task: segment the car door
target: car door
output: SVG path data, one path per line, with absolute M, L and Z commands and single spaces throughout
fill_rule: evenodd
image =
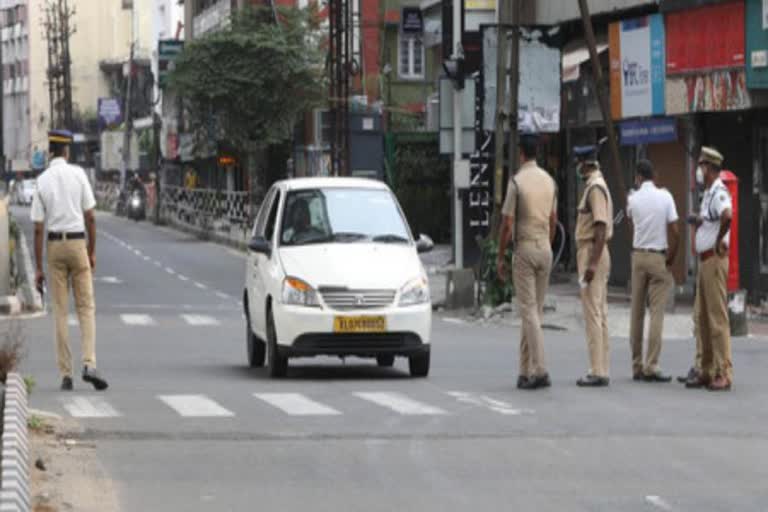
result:
M 249 250 L 247 257 L 245 277 L 247 296 L 248 314 L 252 321 L 252 326 L 258 335 L 260 331 L 254 322 L 258 320 L 256 314 L 255 305 L 257 301 L 255 292 L 256 274 L 255 270 L 258 263 L 255 252 Z M 251 235 L 252 237 L 261 236 L 263 235 L 266 219 L 270 211 L 275 192 L 274 188 L 267 193 L 255 220 Z
M 277 256 L 274 251 L 269 255 L 251 252 L 249 256 L 249 261 L 252 278 L 252 293 L 251 316 L 253 328 L 257 335 L 264 339 L 266 335 L 266 301 L 270 290 L 279 289 L 281 283 L 274 283 L 274 273 L 270 269 L 276 264 Z M 281 192 L 279 188 L 274 188 L 270 203 L 258 235 L 264 237 L 275 249 L 275 233 L 281 199 Z

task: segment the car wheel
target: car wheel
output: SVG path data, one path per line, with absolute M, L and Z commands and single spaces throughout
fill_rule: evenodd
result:
M 248 365 L 253 368 L 261 367 L 264 365 L 266 352 L 266 344 L 254 334 L 252 328 L 249 317 L 246 317 L 246 332 Z
M 277 349 L 277 339 L 273 316 L 271 311 L 269 311 L 267 317 L 267 337 L 268 355 L 267 359 L 268 375 L 273 378 L 285 377 L 287 373 L 288 363 L 288 358 L 280 355 Z
M 425 352 L 409 357 L 409 369 L 412 377 L 428 377 L 430 366 L 430 350 L 425 351 Z
M 380 355 L 376 357 L 378 366 L 388 368 L 393 366 L 395 361 L 395 355 Z

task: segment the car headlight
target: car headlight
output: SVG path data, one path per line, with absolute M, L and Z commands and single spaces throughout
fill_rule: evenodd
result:
M 317 293 L 308 283 L 296 278 L 288 277 L 283 281 L 282 296 L 282 304 L 315 307 L 319 307 L 320 305 Z
M 422 277 L 408 282 L 401 290 L 399 304 L 401 307 L 427 303 L 430 302 L 430 298 L 429 287 L 427 279 Z

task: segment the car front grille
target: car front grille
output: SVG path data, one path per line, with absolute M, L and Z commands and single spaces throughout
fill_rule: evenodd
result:
M 320 292 L 324 302 L 328 307 L 338 310 L 372 309 L 389 307 L 394 303 L 396 292 L 393 290 L 355 290 L 327 289 L 320 288 Z

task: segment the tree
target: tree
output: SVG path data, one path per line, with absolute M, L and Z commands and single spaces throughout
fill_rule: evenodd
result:
M 258 147 L 265 148 L 290 138 L 301 113 L 322 103 L 326 91 L 323 72 L 324 56 L 321 47 L 317 12 L 312 10 L 282 9 L 278 12 L 260 7 L 247 7 L 234 12 L 228 27 L 190 42 L 179 57 L 169 79 L 169 85 L 184 97 L 192 129 L 199 137 L 210 141 L 225 140 L 238 148 Z

